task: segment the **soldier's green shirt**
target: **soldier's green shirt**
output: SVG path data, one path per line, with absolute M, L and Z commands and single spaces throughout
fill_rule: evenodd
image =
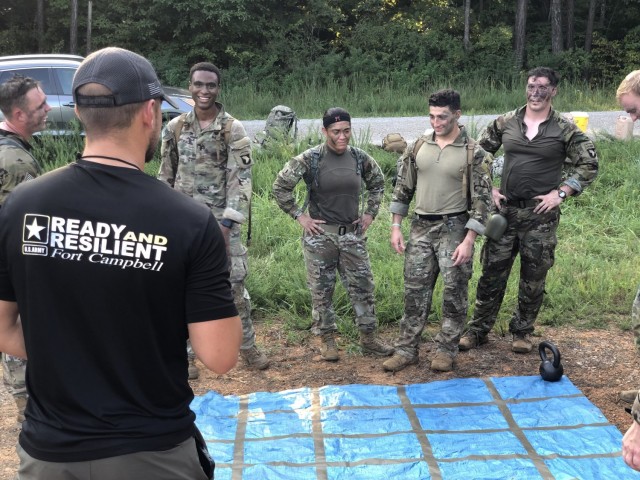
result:
M 578 195 L 596 178 L 598 171 L 598 158 L 594 144 L 577 126 L 552 109 L 547 119 L 539 125 L 538 133 L 530 141 L 526 136 L 526 127 L 524 120 L 526 105 L 498 117 L 486 127 L 479 140 L 480 145 L 494 155 L 502 145 L 504 149 L 504 164 L 501 183 L 501 192 L 511 200 L 527 200 L 539 195 L 544 195 L 564 184 L 570 187 L 575 191 L 574 195 Z M 571 163 L 571 171 L 566 179 L 562 180 L 562 170 L 566 158 Z
M 295 218 L 301 207 L 296 203 L 293 193 L 294 188 L 303 178 L 312 182 L 311 173 L 312 156 L 319 155 L 318 169 L 326 148 L 326 144 L 322 144 L 305 151 L 292 159 L 288 163 L 279 173 L 273 185 L 273 194 L 277 203 L 282 210 Z M 363 213 L 368 214 L 375 218 L 378 212 L 384 191 L 384 176 L 379 166 L 373 158 L 361 149 L 349 146 L 354 157 L 361 156 L 363 180 L 367 194 L 367 203 Z
M 390 206 L 391 213 L 406 216 L 411 202 L 416 192 L 420 192 L 421 198 L 416 198 L 416 208 L 418 213 L 455 213 L 441 211 L 447 207 L 443 205 L 435 207 L 436 199 L 427 191 L 429 184 L 419 184 L 420 181 L 425 182 L 424 178 L 418 170 L 417 163 L 412 155 L 417 140 L 408 145 L 398 162 L 400 166 L 397 175 L 397 179 Z M 492 206 L 492 185 L 490 175 L 490 168 L 492 157 L 476 143 L 474 147 L 471 172 L 473 185 L 470 202 L 471 209 L 466 228 L 471 229 L 479 234 L 483 234 L 487 218 Z M 441 157 L 449 147 L 456 150 L 448 152 L 443 161 L 455 161 L 455 170 L 459 172 L 456 178 L 437 178 L 428 180 L 452 187 L 451 191 L 459 200 L 458 204 L 447 196 L 449 202 L 455 205 L 459 205 L 458 211 L 466 210 L 468 194 L 468 187 L 463 188 L 463 174 L 466 174 L 468 136 L 465 128 L 460 124 L 460 133 L 453 143 L 441 150 L 435 141 L 435 132 L 423 138 L 424 142 L 416 156 L 433 154 Z M 424 204 L 433 204 L 433 211 L 425 212 L 420 211 L 420 206 Z M 440 192 L 441 201 L 445 203 L 445 195 Z
M 38 162 L 29 152 L 30 146 L 26 143 L 17 135 L 11 132 L 4 130 L 0 130 L 0 206 L 3 205 L 6 198 L 9 194 L 18 184 L 32 179 L 42 174 L 42 170 Z
M 241 122 L 235 119 L 225 111 L 223 105 L 216 102 L 219 112 L 214 121 L 202 130 L 193 110 L 186 114 L 177 145 L 175 139 L 175 130 L 182 117 L 177 117 L 169 122 L 163 131 L 161 150 L 161 164 L 158 178 L 178 190 L 207 205 L 211 210 L 217 220 L 228 219 L 241 224 L 248 218 L 249 205 L 252 189 L 252 162 L 250 141 Z M 224 134 L 230 123 L 231 128 Z

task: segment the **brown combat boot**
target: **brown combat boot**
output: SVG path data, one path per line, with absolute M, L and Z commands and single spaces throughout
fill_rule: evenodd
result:
M 512 347 L 512 351 L 516 353 L 528 353 L 532 351 L 533 345 L 530 338 L 530 335 L 525 333 L 514 333 L 513 336 Z
M 623 391 L 619 392 L 619 399 L 621 402 L 633 405 L 634 402 L 638 395 L 638 390 L 626 390 L 628 391 Z
M 431 370 L 435 371 L 444 372 L 453 371 L 453 358 L 447 353 L 442 351 L 438 351 L 433 359 L 431 363 Z
M 391 372 L 396 372 L 401 370 L 410 365 L 418 363 L 419 359 L 417 355 L 410 357 L 402 354 L 396 351 L 391 358 L 387 360 L 383 363 L 383 370 Z
M 383 357 L 393 355 L 395 348 L 385 343 L 373 332 L 360 332 L 360 343 L 363 353 L 367 353 L 371 354 L 375 356 Z
M 270 366 L 270 362 L 264 353 L 259 350 L 255 344 L 249 349 L 240 349 L 241 356 L 249 368 L 259 370 L 265 370 Z
M 338 350 L 335 339 L 335 334 L 332 332 L 322 334 L 321 341 L 321 356 L 323 360 L 328 361 L 335 361 L 339 360 L 339 355 Z
M 467 351 L 480 346 L 481 345 L 488 343 L 488 337 L 487 335 L 472 331 L 469 331 L 461 337 L 458 347 L 460 351 Z
M 188 371 L 188 379 L 190 380 L 194 380 L 198 378 L 199 376 L 199 370 L 197 366 L 195 364 L 195 359 L 193 358 L 189 358 Z

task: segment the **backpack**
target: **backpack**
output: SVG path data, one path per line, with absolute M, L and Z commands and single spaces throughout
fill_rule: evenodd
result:
M 264 130 L 255 135 L 255 142 L 263 145 L 269 138 L 278 140 L 285 139 L 296 138 L 298 129 L 298 118 L 294 110 L 287 106 L 279 105 L 272 108 L 267 118 Z
M 407 143 L 400 133 L 390 133 L 385 136 L 382 141 L 382 149 L 388 152 L 403 153 L 407 146 Z
M 301 211 L 305 211 L 308 205 L 310 199 L 311 187 L 313 183 L 317 183 L 317 179 L 319 167 L 319 163 L 323 150 L 322 148 L 317 148 L 312 150 L 311 155 L 310 169 L 307 175 L 303 177 L 307 187 L 307 194 L 303 206 L 301 207 Z M 364 160 L 366 157 L 366 153 L 352 146 L 349 146 L 352 155 L 356 160 L 357 165 L 356 168 L 357 175 L 361 177 L 361 185 L 364 181 Z M 364 193 L 362 193 L 362 199 L 364 205 Z

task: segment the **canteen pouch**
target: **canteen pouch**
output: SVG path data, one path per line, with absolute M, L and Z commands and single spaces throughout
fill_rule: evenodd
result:
M 195 440 L 198 457 L 202 468 L 208 479 L 212 480 L 214 476 L 215 463 L 208 451 L 206 443 L 201 433 L 194 423 L 194 440 Z

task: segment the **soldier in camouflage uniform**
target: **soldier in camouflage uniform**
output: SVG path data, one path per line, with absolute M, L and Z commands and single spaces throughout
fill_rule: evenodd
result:
M 250 296 L 245 287 L 245 280 L 248 273 L 247 249 L 241 242 L 241 225 L 248 220 L 252 190 L 252 162 L 250 141 L 241 122 L 226 112 L 223 105 L 216 100 L 219 93 L 221 76 L 219 69 L 211 63 L 203 62 L 191 67 L 189 87 L 195 105 L 193 111 L 173 119 L 163 131 L 161 150 L 161 164 L 158 178 L 178 190 L 207 205 L 219 223 L 225 239 L 230 260 L 230 279 L 235 301 L 243 326 L 243 341 L 240 353 L 246 364 L 251 368 L 262 370 L 269 367 L 269 359 L 256 346 L 251 314 Z M 198 378 L 198 371 L 194 363 L 195 355 L 189 345 L 190 378 Z
M 339 355 L 335 341 L 336 319 L 332 303 L 337 271 L 341 274 L 353 306 L 363 352 L 385 357 L 393 353 L 393 349 L 375 336 L 376 320 L 374 305 L 374 286 L 366 244 L 365 233 L 377 214 L 384 189 L 384 177 L 375 160 L 363 151 L 349 145 L 351 134 L 351 117 L 345 109 L 331 107 L 323 116 L 323 132 L 327 142 L 308 150 L 292 159 L 279 173 L 273 185 L 273 194 L 280 208 L 303 226 L 302 246 L 307 270 L 307 282 L 311 291 L 313 308 L 313 323 L 321 335 L 321 357 L 327 361 L 338 361 Z M 296 204 L 293 194 L 294 187 L 303 179 L 308 185 L 309 214 Z M 367 204 L 362 213 L 359 207 L 359 199 L 364 193 L 363 188 L 367 191 Z
M 493 154 L 504 145 L 504 165 L 500 189 L 493 188 L 493 202 L 507 219 L 508 224 L 505 234 L 497 241 L 487 239 L 482 252 L 483 272 L 478 284 L 474 314 L 467 333 L 461 338 L 460 350 L 469 350 L 487 342 L 487 336 L 494 324 L 504 296 L 508 278 L 515 258 L 519 252 L 521 261 L 518 306 L 511 319 L 509 329 L 513 335 L 512 350 L 517 353 L 529 353 L 533 347 L 530 337 L 543 299 L 546 275 L 554 262 L 554 253 L 557 242 L 556 233 L 560 217 L 560 205 L 567 197 L 579 195 L 596 177 L 598 170 L 598 157 L 593 143 L 579 128 L 553 109 L 550 103 L 557 92 L 558 74 L 552 69 L 541 67 L 529 71 L 526 92 L 528 102 L 525 106 L 501 116 L 487 126 L 479 141 L 483 148 Z M 572 168 L 565 180 L 561 179 L 565 158 L 570 161 Z
M 640 118 L 640 70 L 635 70 L 628 74 L 617 89 L 616 97 L 621 106 L 634 122 Z M 632 326 L 636 348 L 640 353 L 640 287 L 637 292 L 632 306 L 631 319 Z M 638 396 L 638 390 L 634 389 L 620 392 L 620 398 L 623 402 L 633 404 Z M 640 427 L 638 429 L 638 449 L 640 449 Z M 640 405 L 637 405 L 637 411 L 640 412 Z
M 46 101 L 46 97 L 38 82 L 28 77 L 16 76 L 0 85 L 0 109 L 6 118 L 0 125 L 0 208 L 4 203 L 5 199 L 18 184 L 33 179 L 42 173 L 41 167 L 36 159 L 31 155 L 29 141 L 34 133 L 42 130 L 46 127 L 47 114 L 51 109 Z M 24 409 L 26 405 L 27 395 L 25 383 L 26 360 L 2 353 L 3 383 L 15 399 L 18 410 L 18 423 L 24 421 Z
M 465 128 L 457 123 L 461 114 L 459 93 L 453 90 L 441 90 L 429 96 L 429 119 L 434 132 L 424 136 L 406 148 L 402 157 L 390 208 L 392 215 L 391 244 L 398 254 L 405 254 L 404 277 L 404 315 L 400 323 L 400 335 L 395 344 L 395 355 L 382 364 L 386 371 L 397 371 L 418 362 L 418 349 L 422 332 L 426 324 L 438 275 L 442 273 L 443 283 L 442 327 L 436 338 L 437 351 L 431 363 L 431 369 L 437 371 L 451 371 L 467 316 L 468 302 L 468 283 L 471 276 L 476 235 L 484 233 L 484 227 L 491 204 L 490 156 L 469 138 Z M 406 250 L 400 224 L 406 215 L 415 194 L 415 215 L 412 220 L 409 240 Z

